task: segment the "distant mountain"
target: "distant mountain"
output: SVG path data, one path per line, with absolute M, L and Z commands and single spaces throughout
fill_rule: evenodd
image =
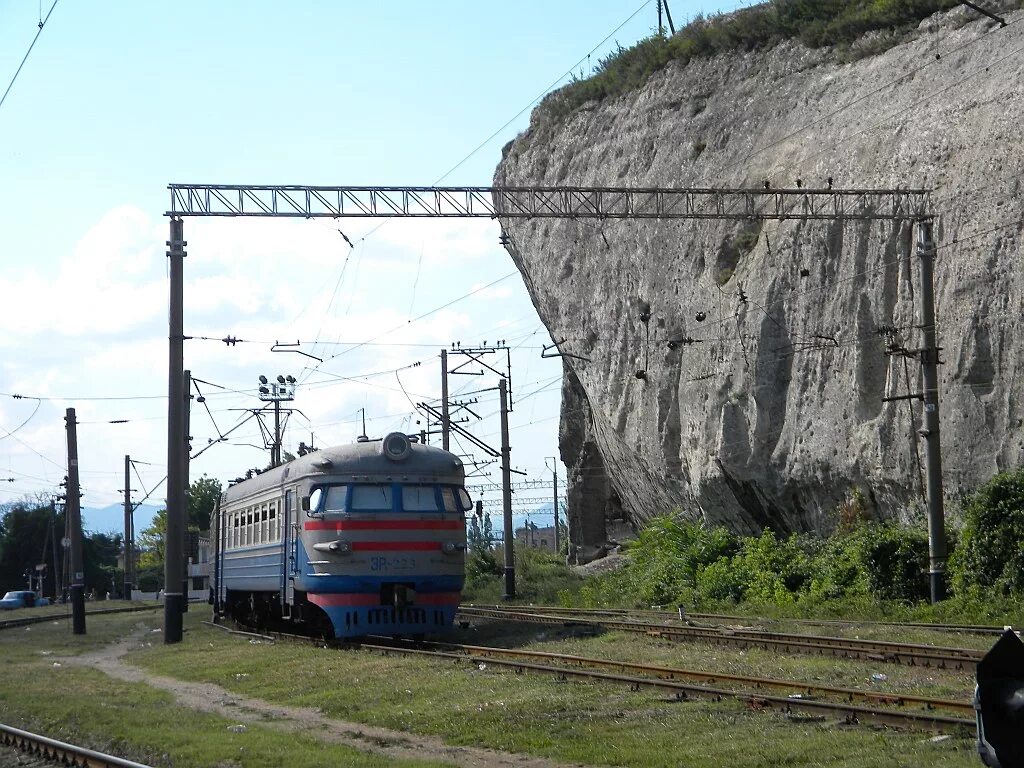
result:
M 123 505 L 117 504 L 112 504 L 105 507 L 99 508 L 82 507 L 82 513 L 83 529 L 91 532 L 108 533 L 123 533 L 124 525 Z M 136 537 L 145 528 L 150 526 L 155 515 L 163 507 L 145 504 L 141 504 L 135 509 L 134 518 Z

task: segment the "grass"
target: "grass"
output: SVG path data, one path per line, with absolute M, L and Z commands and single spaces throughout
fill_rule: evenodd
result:
M 200 626 L 189 633 L 189 642 L 174 647 L 154 646 L 134 654 L 131 661 L 159 673 L 212 682 L 239 693 L 296 706 L 317 707 L 327 716 L 443 737 L 447 743 L 477 745 L 590 764 L 670 766 L 714 762 L 736 766 L 798 765 L 901 766 L 965 766 L 974 764 L 972 741 L 965 736 L 934 745 L 924 735 L 840 728 L 829 722 L 792 721 L 778 715 L 751 711 L 738 702 L 680 702 L 655 694 L 629 691 L 622 686 L 558 681 L 547 677 L 516 674 L 490 667 L 330 650 L 291 644 L 257 646 Z M 698 646 L 675 646 L 611 634 L 591 638 L 559 637 L 545 628 L 515 629 L 480 628 L 467 639 L 488 642 L 503 637 L 508 644 L 627 658 L 646 658 L 682 666 L 713 665 L 716 669 L 741 667 L 793 677 L 810 676 L 865 686 L 876 666 L 829 659 L 794 658 Z M 884 668 L 897 689 L 918 690 L 926 684 L 927 671 Z M 953 675 L 944 685 L 963 695 L 969 682 Z M 340 681 L 336 686 L 322 686 L 324 680 Z
M 972 766 L 977 763 L 970 733 L 937 744 L 927 734 L 843 727 L 831 720 L 789 719 L 780 714 L 755 711 L 738 702 L 677 701 L 664 695 L 603 683 L 565 682 L 542 676 L 516 674 L 498 667 L 379 655 L 363 651 L 338 651 L 291 643 L 257 645 L 201 624 L 207 613 L 199 607 L 187 614 L 185 642 L 166 647 L 154 632 L 152 644 L 129 654 L 128 661 L 153 673 L 191 681 L 214 683 L 234 693 L 286 705 L 313 708 L 332 718 L 440 737 L 450 744 L 480 746 L 586 764 L 664 766 L 719 764 L 742 767 L 839 765 L 866 768 L 886 766 Z M 0 680 L 0 721 L 157 765 L 394 765 L 394 761 L 257 724 L 238 734 L 226 730 L 233 722 L 178 706 L 169 695 L 147 686 L 123 684 L 98 672 L 68 665 L 53 667 L 53 658 L 87 652 L 133 632 L 159 626 L 160 613 L 94 617 L 85 638 L 72 636 L 63 620 L 0 633 L 0 650 L 6 669 Z M 587 634 L 549 626 L 483 624 L 454 635 L 461 641 L 642 661 L 679 667 L 742 673 L 899 693 L 917 692 L 968 700 L 972 686 L 970 675 L 823 657 L 789 656 L 697 644 L 678 644 L 620 633 Z M 569 579 L 549 558 L 529 561 L 520 571 L 522 591 L 548 595 Z M 918 632 L 879 629 L 849 631 L 894 639 L 920 639 Z M 883 682 L 871 678 L 879 671 L 888 677 Z
M 274 768 L 283 765 L 313 768 L 327 764 L 375 768 L 397 765 L 421 766 L 438 764 L 418 761 L 404 762 L 368 754 L 342 745 L 326 744 L 307 735 L 282 732 L 271 727 L 249 725 L 243 734 L 227 731 L 232 721 L 177 705 L 170 694 L 145 686 L 119 682 L 100 672 L 54 661 L 55 657 L 72 656 L 94 650 L 159 619 L 117 615 L 97 618 L 89 623 L 86 637 L 73 637 L 65 623 L 35 625 L 29 629 L 8 630 L 0 634 L 0 652 L 5 672 L 0 677 L 0 722 L 156 766 L 236 766 L 247 768 Z M 188 624 L 196 623 L 197 616 L 192 612 Z

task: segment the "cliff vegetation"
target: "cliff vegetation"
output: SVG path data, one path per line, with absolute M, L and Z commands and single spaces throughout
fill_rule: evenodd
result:
M 927 16 L 961 5 L 957 0 L 771 0 L 758 6 L 709 17 L 700 16 L 673 35 L 657 34 L 627 48 L 621 46 L 599 62 L 592 76 L 578 80 L 546 97 L 543 107 L 555 114 L 564 114 L 589 101 L 598 101 L 640 88 L 652 74 L 674 61 L 686 64 L 692 59 L 739 51 L 750 51 L 770 48 L 786 40 L 798 40 L 809 48 L 835 47 L 843 55 L 851 55 L 851 47 L 869 33 L 878 32 L 869 42 L 859 44 L 855 56 L 872 55 L 899 43 Z M 1000 10 L 1020 8 L 1023 0 L 1006 0 L 998 4 Z

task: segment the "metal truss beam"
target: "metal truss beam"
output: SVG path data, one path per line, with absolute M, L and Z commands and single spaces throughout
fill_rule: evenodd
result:
M 517 218 L 776 220 L 919 220 L 932 218 L 926 189 L 847 190 L 843 189 L 737 189 L 574 187 L 357 187 L 337 186 L 169 184 L 171 203 L 167 217 L 215 217 L 364 218 L 376 217 L 449 218 Z

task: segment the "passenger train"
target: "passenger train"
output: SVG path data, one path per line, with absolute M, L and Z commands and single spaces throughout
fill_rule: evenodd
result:
M 466 545 L 465 516 L 473 506 L 464 486 L 464 467 L 459 457 L 436 447 L 421 444 L 401 433 L 392 433 L 380 440 L 361 439 L 355 444 L 316 451 L 228 487 L 221 496 L 212 533 L 215 549 L 212 591 L 215 613 L 262 627 L 277 619 L 302 624 L 329 637 L 350 638 L 374 633 L 416 637 L 451 629 L 463 589 Z

